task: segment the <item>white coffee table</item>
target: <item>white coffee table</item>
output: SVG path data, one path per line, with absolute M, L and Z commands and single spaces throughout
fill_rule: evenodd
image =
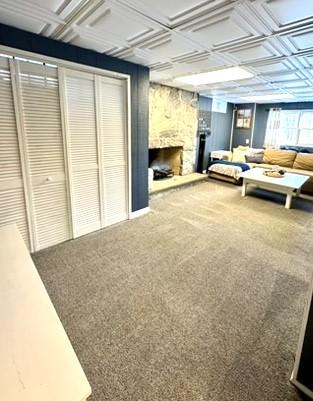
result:
M 263 174 L 264 170 L 263 168 L 253 168 L 249 170 L 244 172 L 239 176 L 243 178 L 242 192 L 242 196 L 246 196 L 246 191 L 248 184 L 264 189 L 282 194 L 286 194 L 286 201 L 285 206 L 288 210 L 291 207 L 292 197 L 298 196 L 303 185 L 309 178 L 309 176 L 302 175 L 291 173 L 285 173 L 284 177 L 276 178 L 267 176 Z

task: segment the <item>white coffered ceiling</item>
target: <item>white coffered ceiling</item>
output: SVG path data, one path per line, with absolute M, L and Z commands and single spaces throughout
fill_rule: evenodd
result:
M 151 80 L 169 85 L 196 91 L 204 95 L 213 96 L 233 102 L 242 102 L 241 97 L 246 96 L 279 93 L 288 93 L 294 96 L 293 101 L 313 101 L 313 0 L 114 0 L 0 0 L 0 22 L 24 29 L 66 42 L 148 66 L 151 70 Z M 222 67 L 240 65 L 255 75 L 252 79 L 195 87 L 174 81 L 175 77 L 212 70 Z

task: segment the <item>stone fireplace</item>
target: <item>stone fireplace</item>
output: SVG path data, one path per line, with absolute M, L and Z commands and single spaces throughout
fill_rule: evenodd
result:
M 149 139 L 149 166 L 152 160 L 150 159 L 156 156 L 169 162 L 172 167 L 175 175 L 183 175 L 195 172 L 198 119 L 198 96 L 192 92 L 153 83 L 150 86 L 150 116 Z

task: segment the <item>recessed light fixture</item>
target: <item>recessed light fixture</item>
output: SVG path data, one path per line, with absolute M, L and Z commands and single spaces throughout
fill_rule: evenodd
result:
M 249 102 L 259 102 L 266 101 L 279 100 L 283 100 L 292 99 L 293 97 L 291 94 L 287 93 L 278 93 L 276 94 L 261 95 L 257 95 L 251 96 L 241 97 L 242 100 Z
M 252 78 L 253 74 L 247 71 L 240 67 L 230 67 L 213 71 L 185 76 L 176 78 L 173 80 L 180 82 L 196 86 L 215 83 L 231 81 L 235 81 L 239 80 Z

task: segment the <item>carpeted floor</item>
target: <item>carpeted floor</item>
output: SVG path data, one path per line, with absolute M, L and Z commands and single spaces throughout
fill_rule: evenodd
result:
M 40 252 L 34 255 L 34 261 L 45 284 L 93 388 L 92 401 L 293 401 L 302 399 L 289 383 L 308 286 L 312 274 L 313 234 L 313 203 L 302 200 L 294 201 L 294 209 L 285 210 L 283 196 L 272 197 L 268 195 L 240 197 L 240 188 L 225 183 L 209 181 L 153 199 L 151 203 L 152 212 L 145 216 Z

